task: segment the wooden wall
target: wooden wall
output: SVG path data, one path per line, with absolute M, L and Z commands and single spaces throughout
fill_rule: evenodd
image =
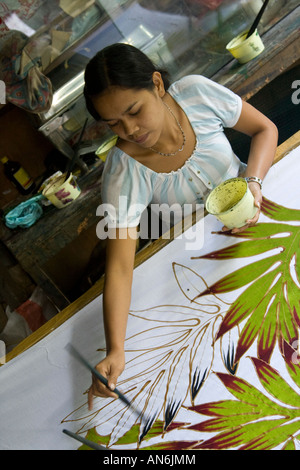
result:
M 17 160 L 27 171 L 33 179 L 37 179 L 44 173 L 45 169 L 44 161 L 47 154 L 53 149 L 53 145 L 36 129 L 34 129 L 27 114 L 21 109 L 8 104 L 0 110 L 0 157 L 5 156 L 13 160 Z M 0 161 L 0 209 L 11 203 L 20 195 L 12 183 L 8 180 L 4 174 L 2 163 Z
M 22 165 L 34 179 L 38 179 L 45 171 L 45 166 L 44 161 L 46 156 L 53 148 L 52 144 L 45 139 L 32 125 L 28 116 L 23 110 L 14 106 L 8 104 L 0 107 L 0 158 L 6 156 L 11 159 L 19 161 Z M 7 319 L 5 313 L 6 304 L 12 309 L 19 306 L 29 298 L 35 287 L 30 277 L 24 271 L 4 245 L 0 241 L 0 332 L 3 328 Z M 5 176 L 2 163 L 0 161 L 0 209 L 4 209 L 22 201 L 22 197 L 14 186 Z

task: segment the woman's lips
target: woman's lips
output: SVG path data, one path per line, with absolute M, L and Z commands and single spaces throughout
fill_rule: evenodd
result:
M 135 143 L 139 144 L 140 145 L 144 143 L 147 139 L 149 134 L 147 134 L 149 133 L 145 134 L 135 139 L 134 138 Z

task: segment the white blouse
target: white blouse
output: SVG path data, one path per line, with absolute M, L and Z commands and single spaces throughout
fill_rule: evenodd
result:
M 171 85 L 168 92 L 180 106 L 186 114 L 194 131 L 196 138 L 196 145 L 194 151 L 181 168 L 167 173 L 158 173 L 145 166 L 115 146 L 108 153 L 105 163 L 102 178 L 102 203 L 104 204 L 106 221 L 110 227 L 134 227 L 139 224 L 143 210 L 148 207 L 157 209 L 157 205 L 180 206 L 190 203 L 191 207 L 203 203 L 210 191 L 224 180 L 237 176 L 244 170 L 246 165 L 240 161 L 233 151 L 228 140 L 223 131 L 224 127 L 233 127 L 237 122 L 241 114 L 242 102 L 241 98 L 230 90 L 205 77 L 197 75 L 190 75 L 179 80 Z

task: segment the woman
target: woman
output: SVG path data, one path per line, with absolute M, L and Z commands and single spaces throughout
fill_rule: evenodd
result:
M 212 188 L 229 178 L 243 174 L 249 178 L 249 186 L 254 196 L 255 205 L 259 208 L 262 198 L 261 184 L 273 161 L 277 145 L 277 129 L 271 121 L 231 91 L 202 76 L 187 76 L 170 85 L 166 72 L 156 68 L 145 54 L 133 47 L 125 44 L 114 44 L 99 52 L 86 67 L 84 92 L 88 111 L 97 119 L 103 120 L 118 136 L 117 144 L 108 154 L 103 172 L 102 191 L 102 202 L 113 208 L 108 215 L 108 226 L 115 229 L 107 241 L 105 283 L 103 295 L 103 305 L 107 352 L 106 358 L 96 366 L 100 373 L 109 379 L 107 388 L 94 378 L 89 391 L 89 408 L 93 407 L 93 396 L 117 397 L 113 392 L 118 378 L 125 366 L 124 344 L 131 293 L 131 289 L 136 243 L 136 233 L 141 214 L 130 211 L 130 207 L 135 204 L 146 207 L 151 203 L 181 204 L 203 202 Z M 247 167 L 235 156 L 223 131 L 223 127 L 231 127 L 252 137 Z M 254 217 L 245 226 L 253 225 L 258 221 L 259 209 Z M 120 196 L 125 198 L 126 204 L 121 207 Z

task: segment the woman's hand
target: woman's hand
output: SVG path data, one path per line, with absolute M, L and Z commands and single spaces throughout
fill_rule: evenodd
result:
M 99 381 L 96 377 L 92 376 L 92 384 L 88 392 L 88 404 L 90 411 L 93 407 L 93 400 L 94 396 L 104 397 L 119 398 L 113 391 L 115 389 L 117 381 L 119 376 L 123 371 L 125 367 L 125 356 L 124 351 L 118 351 L 109 353 L 104 360 L 99 363 L 95 368 L 108 380 L 108 386 L 106 386 Z
M 254 197 L 254 204 L 258 209 L 255 215 L 252 219 L 246 220 L 246 224 L 242 227 L 238 228 L 233 228 L 230 233 L 238 233 L 243 231 L 247 229 L 247 228 L 256 224 L 259 218 L 261 205 L 262 201 L 262 194 L 259 183 L 254 182 L 248 182 L 248 186 Z M 222 231 L 229 231 L 231 230 L 226 227 L 222 227 Z

